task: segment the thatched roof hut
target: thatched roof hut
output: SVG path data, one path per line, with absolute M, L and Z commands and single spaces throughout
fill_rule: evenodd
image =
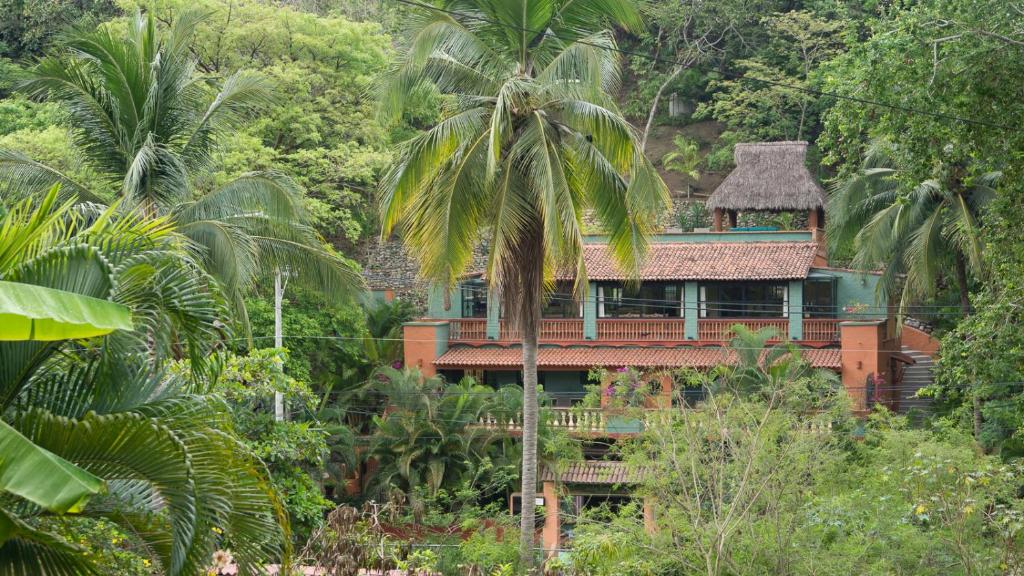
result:
M 741 211 L 807 211 L 823 209 L 826 202 L 825 193 L 805 166 L 807 142 L 799 141 L 785 141 L 783 142 L 745 143 L 736 144 L 734 152 L 736 167 L 717 188 L 707 201 L 708 208 L 732 212 Z

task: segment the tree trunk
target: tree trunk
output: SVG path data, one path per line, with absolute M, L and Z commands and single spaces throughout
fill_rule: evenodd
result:
M 533 570 L 536 555 L 534 551 L 534 539 L 537 529 L 537 425 L 539 409 L 537 399 L 537 337 L 541 314 L 540 307 L 535 305 L 536 310 L 522 310 L 522 488 L 522 516 L 519 537 L 519 555 L 524 569 Z M 537 302 L 538 298 L 523 298 L 524 308 L 531 302 Z
M 282 273 L 280 269 L 275 269 L 274 282 L 274 347 L 280 350 L 283 346 L 282 310 L 284 287 L 282 281 Z M 283 421 L 285 416 L 284 399 L 283 394 L 279 391 L 274 392 L 274 415 L 275 421 Z
M 969 296 L 969 287 L 966 266 L 966 262 L 962 254 L 958 253 L 955 256 L 955 270 L 956 278 L 959 294 L 961 311 L 963 318 L 969 316 L 971 312 Z M 975 388 L 972 392 L 972 405 L 973 429 L 976 442 L 980 443 L 983 422 L 981 408 L 981 400 L 978 392 Z
M 664 91 L 671 82 L 680 74 L 684 67 L 680 65 L 674 68 L 672 72 L 664 82 L 659 87 L 655 95 L 650 108 L 648 116 L 642 136 L 641 145 L 641 151 L 646 151 L 646 146 L 648 139 L 658 107 L 659 103 Z
M 538 335 L 540 325 L 543 271 L 542 266 L 543 258 L 541 254 L 521 271 L 523 293 L 520 298 L 519 324 L 522 341 L 523 365 L 523 440 L 521 487 L 522 508 L 520 542 L 520 557 L 523 568 L 532 574 L 536 558 L 534 553 L 536 526 L 536 495 L 538 466 L 537 457 L 537 435 L 539 410 L 537 393 L 538 383 L 537 367 Z M 537 246 L 542 255 L 543 246 Z
M 961 311 L 963 318 L 969 316 L 971 312 L 971 307 L 969 297 L 969 287 L 966 266 L 966 262 L 962 254 L 957 253 L 955 257 L 955 271 L 959 294 Z

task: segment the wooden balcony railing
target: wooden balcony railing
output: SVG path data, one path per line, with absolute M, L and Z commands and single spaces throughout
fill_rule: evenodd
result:
M 539 337 L 539 341 L 579 341 L 584 339 L 583 332 L 583 319 L 543 319 L 541 324 Z M 518 330 L 512 327 L 507 322 L 501 321 L 500 340 L 513 341 L 522 339 Z
M 596 340 L 607 342 L 681 342 L 686 340 L 685 320 L 681 318 L 640 318 L 634 319 L 606 318 L 597 320 Z M 768 327 L 774 328 L 777 335 L 776 340 L 789 340 L 789 318 L 762 318 L 748 319 L 726 318 L 703 318 L 698 320 L 698 341 L 725 342 L 733 338 L 732 325 L 742 324 L 755 331 Z M 543 342 L 584 342 L 584 324 L 582 319 L 543 319 L 538 339 Z M 453 342 L 471 342 L 487 340 L 487 320 L 479 318 L 450 319 L 449 340 Z M 803 340 L 814 342 L 835 342 L 839 340 L 839 319 L 803 319 Z M 500 321 L 499 340 L 505 342 L 514 342 L 521 339 L 519 331 L 504 321 Z
M 472 318 L 464 318 L 460 319 L 451 319 L 449 322 L 449 341 L 473 341 L 486 340 L 486 326 L 487 322 L 486 319 Z
M 773 328 L 777 336 L 772 340 L 788 340 L 789 319 L 783 318 L 747 319 L 724 318 L 726 319 L 715 318 L 717 319 L 699 319 L 698 324 L 698 339 L 709 341 L 727 341 L 735 336 L 731 327 L 736 324 L 742 324 L 753 331 L 757 331 L 766 328 Z
M 680 341 L 685 340 L 685 321 L 681 318 L 647 318 L 645 319 L 598 319 L 597 324 L 597 340 L 612 341 Z
M 838 319 L 827 318 L 825 319 L 803 319 L 803 340 L 807 341 L 826 342 L 833 342 L 839 340 L 840 332 Z

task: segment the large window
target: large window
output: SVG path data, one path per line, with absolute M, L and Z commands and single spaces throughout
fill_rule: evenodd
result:
M 788 286 L 781 283 L 724 282 L 701 284 L 700 289 L 700 316 L 708 318 L 742 318 L 783 317 L 787 315 L 787 306 Z
M 678 317 L 682 317 L 682 308 L 683 286 L 677 283 L 645 282 L 635 291 L 630 291 L 620 284 L 599 284 L 598 289 L 598 318 L 604 318 Z
M 582 308 L 582 304 L 574 299 L 572 295 L 573 287 L 571 283 L 558 282 L 542 310 L 542 317 L 547 318 L 551 318 L 572 319 L 581 317 Z
M 805 317 L 816 318 L 833 318 L 837 317 L 834 297 L 835 283 L 830 277 L 822 279 L 808 279 L 804 284 L 803 290 L 804 304 L 803 312 Z
M 484 282 L 480 281 L 467 281 L 462 284 L 461 289 L 461 300 L 462 304 L 461 315 L 462 318 L 487 318 L 487 288 Z

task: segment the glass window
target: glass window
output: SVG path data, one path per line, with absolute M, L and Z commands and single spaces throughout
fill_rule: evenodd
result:
M 810 279 L 805 282 L 803 287 L 804 307 L 804 316 L 812 318 L 836 318 L 836 313 L 834 295 L 834 290 L 835 284 L 833 279 L 829 278 L 827 279 Z
M 780 283 L 764 283 L 737 282 L 733 283 L 711 283 L 700 285 L 700 305 L 701 317 L 714 318 L 733 318 L 786 317 L 787 311 L 788 285 Z
M 547 318 L 565 318 L 569 319 L 581 317 L 581 303 L 575 301 L 572 295 L 573 287 L 571 283 L 557 283 L 553 292 L 544 306 L 542 310 L 542 317 Z
M 605 318 L 673 317 L 682 317 L 682 304 L 683 288 L 681 284 L 660 282 L 645 282 L 635 291 L 628 291 L 620 284 L 602 284 L 598 286 L 598 317 Z
M 462 318 L 487 318 L 487 289 L 485 284 L 481 281 L 469 281 L 463 283 L 461 287 L 461 300 L 462 304 L 461 315 Z

